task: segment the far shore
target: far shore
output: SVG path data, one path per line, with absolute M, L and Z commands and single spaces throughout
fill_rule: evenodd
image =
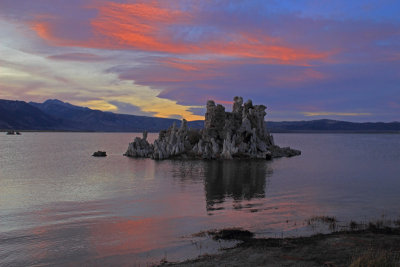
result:
M 400 131 L 275 131 L 271 130 L 273 131 L 268 131 L 273 134 L 275 133 L 296 134 L 300 134 L 298 133 L 305 134 L 400 134 Z M 25 132 L 48 133 L 136 133 L 141 133 L 144 131 L 132 131 L 134 132 L 128 131 L 127 132 L 121 131 L 80 131 L 58 130 L 30 130 L 10 129 L 0 129 L 0 132 L 4 132 L 5 133 L 8 131 L 12 130 L 20 132 Z M 148 131 L 148 133 L 160 133 L 157 131 Z

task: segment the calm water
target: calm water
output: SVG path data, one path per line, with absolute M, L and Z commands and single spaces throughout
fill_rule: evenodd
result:
M 233 244 L 213 242 L 206 237 L 192 237 L 195 233 L 211 229 L 238 226 L 254 231 L 258 236 L 293 236 L 313 233 L 304 221 L 314 215 L 325 215 L 336 216 L 342 223 L 351 220 L 361 221 L 379 218 L 382 214 L 390 218 L 399 218 L 400 211 L 400 135 L 346 134 L 274 134 L 275 142 L 281 145 L 290 145 L 301 150 L 303 154 L 299 157 L 279 159 L 270 162 L 260 161 L 155 161 L 148 159 L 130 159 L 122 156 L 135 134 L 117 133 L 25 133 L 21 136 L 8 136 L 1 132 L 0 139 L 0 265 L 20 266 L 33 265 L 61 265 L 73 266 L 78 264 L 97 265 L 143 265 L 159 262 L 163 257 L 170 261 L 194 257 L 204 253 L 216 252 L 218 248 Z M 105 158 L 95 158 L 90 156 L 96 150 L 106 150 L 109 156 Z

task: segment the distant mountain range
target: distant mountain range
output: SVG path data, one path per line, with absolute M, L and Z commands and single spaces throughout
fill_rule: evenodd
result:
M 180 121 L 175 119 L 160 118 L 122 114 L 118 114 L 110 112 L 105 112 L 84 107 L 77 106 L 54 99 L 55 100 L 48 100 L 42 103 L 6 100 L 0 100 L 0 130 L 7 130 L 55 131 L 83 131 L 106 132 L 141 132 L 145 130 L 152 132 L 156 132 L 170 127 L 174 121 L 180 126 Z M 322 119 L 324 120 L 300 121 L 272 122 L 267 122 L 268 129 L 272 132 L 400 132 L 400 122 L 382 123 L 357 123 Z M 203 127 L 203 121 L 193 121 L 188 123 L 188 127 L 199 129 Z
M 300 121 L 267 122 L 267 128 L 272 132 L 299 132 L 297 133 L 306 132 L 355 132 L 353 133 L 362 132 L 366 133 L 383 132 L 394 132 L 400 133 L 400 122 L 392 122 L 388 123 L 378 122 L 373 122 L 359 123 L 343 121 L 332 120 L 326 119 L 319 119 L 321 120 Z
M 168 128 L 174 121 L 180 124 L 180 120 L 121 114 L 117 114 L 110 112 L 106 112 L 73 105 L 57 100 L 48 100 L 42 103 L 4 100 L 0 100 L 0 129 L 30 130 L 53 131 L 89 131 L 112 132 L 135 132 L 147 130 L 150 132 Z

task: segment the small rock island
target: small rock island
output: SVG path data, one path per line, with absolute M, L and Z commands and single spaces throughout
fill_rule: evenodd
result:
M 97 157 L 106 157 L 107 155 L 105 151 L 96 151 L 98 152 L 94 152 L 92 155 L 92 156 Z
M 147 140 L 147 132 L 143 132 L 143 138 L 136 137 L 133 142 L 129 144 L 127 151 L 124 155 L 130 157 L 151 158 L 159 160 L 172 158 L 185 159 L 269 159 L 280 157 L 288 157 L 300 155 L 300 151 L 286 147 L 282 148 L 274 144 L 273 136 L 267 130 L 264 118 L 266 114 L 266 106 L 262 105 L 253 105 L 251 99 L 243 104 L 243 98 L 236 96 L 234 99 L 232 112 L 226 112 L 225 107 L 219 104 L 217 106 L 213 100 L 207 101 L 207 110 L 205 116 L 204 128 L 200 130 L 188 128 L 187 122 L 184 118 L 179 128 L 174 123 L 168 130 L 164 130 L 159 133 L 159 137 L 151 145 Z

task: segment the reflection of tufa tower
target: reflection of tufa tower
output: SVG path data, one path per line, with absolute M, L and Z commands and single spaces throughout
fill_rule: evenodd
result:
M 194 160 L 175 160 L 168 163 L 172 166 L 172 174 L 174 179 L 178 179 L 180 184 L 191 183 L 204 183 L 204 191 L 206 203 L 206 208 L 208 212 L 221 209 L 226 208 L 225 202 L 232 203 L 234 209 L 242 208 L 246 208 L 246 205 L 242 205 L 242 201 L 246 201 L 259 198 L 265 198 L 266 192 L 268 188 L 269 177 L 272 175 L 273 171 L 269 162 L 259 160 L 255 161 L 251 160 L 239 160 L 235 161 L 229 160 L 204 161 Z
M 206 203 L 206 207 L 209 212 L 218 208 L 218 206 L 230 198 L 239 203 L 243 200 L 250 200 L 254 198 L 265 198 L 266 181 L 273 171 L 265 161 L 209 161 L 204 164 L 205 187 Z

